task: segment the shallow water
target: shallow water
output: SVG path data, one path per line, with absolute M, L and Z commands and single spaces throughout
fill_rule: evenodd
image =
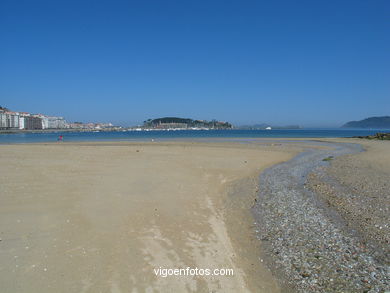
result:
M 344 129 L 339 128 L 335 129 L 306 129 L 284 130 L 189 130 L 167 131 L 123 131 L 101 132 L 61 132 L 61 131 L 49 133 L 27 133 L 5 134 L 0 134 L 0 143 L 23 143 L 52 142 L 57 141 L 59 136 L 63 135 L 65 141 L 77 142 L 82 141 L 149 141 L 153 139 L 158 140 L 180 139 L 207 138 L 309 138 L 332 137 L 346 137 L 371 135 L 379 132 L 390 131 L 390 130 L 366 129 Z

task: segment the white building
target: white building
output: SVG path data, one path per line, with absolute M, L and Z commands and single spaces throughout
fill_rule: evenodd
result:
M 25 129 L 25 119 L 24 115 L 19 115 L 19 129 Z
M 42 116 L 42 129 L 48 129 L 49 127 L 49 121 L 48 117 L 44 116 Z
M 0 111 L 0 129 L 2 129 L 6 128 L 6 115 L 4 111 Z
M 30 130 L 39 129 L 59 129 L 68 128 L 68 124 L 63 117 L 46 116 L 42 114 L 32 114 L 25 112 L 12 112 L 5 109 L 0 109 L 0 129 L 26 129 Z
M 3 129 L 18 129 L 19 127 L 19 113 L 15 112 L 12 112 L 0 111 L 0 128 Z
M 62 117 L 48 116 L 47 119 L 47 128 L 52 129 L 60 129 L 67 128 L 68 126 L 68 125 L 64 118 Z

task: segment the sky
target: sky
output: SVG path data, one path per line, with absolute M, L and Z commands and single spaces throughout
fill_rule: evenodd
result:
M 112 122 L 119 125 L 135 125 L 147 119 L 167 116 L 228 121 L 236 125 L 262 123 L 277 125 L 298 124 L 305 127 L 335 127 L 351 120 L 359 120 L 367 117 L 390 115 L 390 0 L 248 1 L 202 1 L 160 1 L 76 0 L 42 1 L 0 0 L 0 105 L 18 111 L 63 116 L 69 121 L 98 122 Z

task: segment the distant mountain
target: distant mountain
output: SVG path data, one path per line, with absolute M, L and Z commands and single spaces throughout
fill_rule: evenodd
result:
M 380 117 L 372 117 L 368 118 L 358 121 L 352 121 L 348 122 L 341 127 L 344 128 L 369 128 L 386 129 L 390 129 L 390 116 L 384 116 Z

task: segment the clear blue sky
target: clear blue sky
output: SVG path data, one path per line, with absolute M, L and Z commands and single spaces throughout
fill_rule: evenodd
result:
M 238 124 L 267 122 L 273 124 L 299 124 L 305 126 L 337 126 L 347 121 L 373 116 L 390 115 L 390 0 L 320 1 L 184 1 L 105 1 L 1 0 L 0 5 L 0 104 L 13 110 L 64 116 L 71 121 L 110 121 L 124 125 L 162 116 L 176 116 L 193 118 L 226 120 Z

